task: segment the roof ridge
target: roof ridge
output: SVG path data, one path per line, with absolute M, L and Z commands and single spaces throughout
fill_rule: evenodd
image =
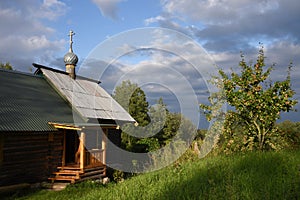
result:
M 37 67 L 37 70 L 41 69 L 45 69 L 55 72 L 68 75 L 68 73 L 64 71 L 57 69 L 56 69 L 49 67 L 39 64 L 35 63 L 32 63 L 32 64 L 36 69 Z M 36 70 L 35 74 L 37 72 Z
M 36 63 L 32 63 L 32 64 L 36 69 L 37 67 L 37 71 L 35 72 L 36 74 L 38 70 L 43 69 L 49 70 L 54 72 L 63 74 L 68 75 L 68 73 L 64 71 L 57 69 L 56 69 L 42 65 Z M 83 80 L 85 80 L 97 83 L 97 84 L 101 83 L 101 81 L 86 77 L 78 75 L 76 75 L 76 78 Z
M 35 74 L 30 73 L 28 72 L 24 72 L 16 70 L 11 70 L 0 68 L 0 71 L 3 72 L 16 74 L 29 76 L 39 78 L 43 78 L 39 76 L 38 76 Z

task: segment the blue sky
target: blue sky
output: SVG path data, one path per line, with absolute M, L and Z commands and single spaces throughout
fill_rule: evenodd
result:
M 30 65 L 34 62 L 52 67 L 64 69 L 63 56 L 68 51 L 68 32 L 71 28 L 75 32 L 73 48 L 80 60 L 78 67 L 107 40 L 121 35 L 130 30 L 152 27 L 166 28 L 180 32 L 198 43 L 214 62 L 217 66 L 227 70 L 232 69 L 237 70 L 240 52 L 243 51 L 246 56 L 246 60 L 255 60 L 260 42 L 264 44 L 268 64 L 277 63 L 272 75 L 272 80 L 283 80 L 286 75 L 286 68 L 291 60 L 294 64 L 292 79 L 293 89 L 297 92 L 296 99 L 300 98 L 300 11 L 300 2 L 296 0 L 245 0 L 241 1 L 231 0 L 224 1 L 219 0 L 86 0 L 1 0 L 0 5 L 0 62 L 9 62 L 17 69 L 23 71 L 29 71 Z M 162 65 L 171 67 L 182 74 L 191 84 L 199 102 L 206 102 L 207 94 L 205 87 L 205 83 L 196 76 L 194 71 L 181 59 L 176 58 L 168 52 L 154 51 L 133 51 L 115 60 L 106 71 L 104 76 L 100 77 L 104 88 L 112 92 L 117 83 L 124 78 L 124 74 L 132 73 L 131 77 L 141 77 L 150 76 L 154 82 L 167 78 L 169 74 L 162 73 Z M 172 85 L 179 89 L 181 84 L 170 75 L 169 85 L 163 85 L 147 84 L 141 85 L 148 93 L 150 102 L 163 95 L 168 105 L 176 111 L 177 106 L 176 91 L 171 91 Z M 300 121 L 299 113 L 294 112 L 282 117 L 295 121 Z M 169 49 L 178 48 L 178 44 L 170 42 L 165 44 Z M 135 36 L 138 40 L 149 39 L 147 33 Z M 94 66 L 107 65 L 104 61 L 98 61 Z M 186 102 L 186 104 L 195 104 L 195 102 Z M 296 109 L 300 110 L 300 106 L 298 104 Z M 105 49 L 101 49 L 104 54 Z M 192 53 L 194 49 L 189 49 Z

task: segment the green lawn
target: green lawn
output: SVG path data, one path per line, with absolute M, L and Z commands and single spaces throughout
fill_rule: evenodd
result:
M 133 177 L 121 183 L 113 183 L 103 186 L 98 183 L 87 182 L 71 186 L 60 192 L 47 191 L 43 190 L 32 193 L 18 199 L 42 199 L 46 200 L 51 199 L 114 199 L 207 199 L 290 199 L 300 199 L 300 151 L 286 152 L 259 152 L 226 156 L 211 157 L 199 160 L 195 162 L 189 162 L 179 165 L 166 168 L 162 170 Z

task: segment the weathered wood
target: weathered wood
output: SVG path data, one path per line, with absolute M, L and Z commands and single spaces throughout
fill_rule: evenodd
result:
M 80 152 L 80 169 L 83 170 L 85 165 L 85 161 L 84 163 L 85 159 L 85 133 L 83 132 L 81 132 L 80 141 L 79 147 L 80 149 L 79 148 Z
M 54 127 L 58 129 L 71 130 L 82 130 L 82 128 L 75 126 L 71 124 L 63 124 L 51 122 L 48 123 L 54 126 Z
M 102 157 L 102 163 L 105 164 L 106 164 L 106 155 L 107 143 L 108 129 L 105 128 L 104 131 L 102 138 L 102 149 L 104 149 Z
M 67 170 L 69 171 L 64 170 L 66 171 L 61 171 L 55 172 L 52 174 L 61 175 L 76 175 L 79 173 L 75 171 L 73 171 Z M 84 173 L 82 172 L 80 171 L 80 173 Z
M 99 179 L 104 177 L 106 176 L 102 174 L 98 174 L 96 175 L 83 178 L 80 179 L 75 182 L 78 183 L 86 180 Z
M 79 167 L 69 166 L 64 166 L 60 167 L 56 167 L 60 170 L 80 170 L 82 169 L 78 166 Z
M 63 135 L 64 133 L 63 138 L 64 136 L 63 143 L 63 149 L 62 162 L 62 166 L 65 166 L 66 158 L 66 130 L 64 130 L 64 131 Z
M 81 175 L 81 177 L 88 177 L 94 175 L 99 175 L 104 173 L 105 172 L 105 168 L 103 168 L 101 169 L 96 171 L 86 172 Z
M 104 134 L 101 146 L 102 149 L 97 149 L 91 150 L 86 153 L 85 145 L 86 139 L 89 135 L 88 133 L 82 132 L 80 138 L 80 146 L 81 150 L 80 159 L 77 167 L 73 167 L 72 169 L 68 169 L 67 163 L 63 163 L 68 155 L 64 151 L 66 148 L 66 140 L 65 135 L 62 130 L 57 132 L 27 133 L 22 134 L 6 133 L 0 133 L 5 139 L 2 149 L 3 155 L 3 161 L 1 166 L 0 164 L 0 186 L 16 184 L 22 182 L 33 183 L 46 180 L 53 174 L 57 180 L 72 176 L 79 177 L 80 179 L 71 178 L 70 182 L 77 182 L 78 180 L 105 176 L 106 172 L 105 162 L 106 160 L 107 136 L 108 129 L 104 128 Z M 51 134 L 50 138 L 49 142 L 49 134 Z M 71 171 L 67 170 L 74 170 L 77 172 Z M 58 166 L 62 166 L 59 169 Z
M 45 180 L 56 170 L 57 166 L 61 165 L 62 150 L 63 134 L 59 131 L 55 132 L 29 132 L 16 134 L 14 133 L 0 133 L 1 136 L 5 138 L 5 142 L 3 144 L 3 161 L 0 165 L 0 186 L 11 185 L 25 182 L 30 183 L 40 182 Z M 51 141 L 48 141 L 49 137 L 49 134 L 54 134 L 51 137 Z
M 4 140 L 4 136 L 0 134 L 0 166 L 1 166 L 3 162 L 3 157 L 4 159 L 3 154 Z
M 91 167 L 96 166 L 103 165 L 103 157 L 104 149 L 91 149 L 93 150 L 89 150 L 85 151 L 86 157 L 86 165 L 85 169 L 87 167 Z
M 72 183 L 79 182 L 83 180 L 92 179 L 103 177 L 106 175 L 106 166 L 102 165 L 103 166 L 90 168 L 86 169 L 86 167 L 83 172 L 80 168 L 77 168 L 73 166 L 58 167 L 59 171 L 52 174 L 55 176 L 48 179 L 52 181 L 52 182 L 61 181 L 67 181 Z

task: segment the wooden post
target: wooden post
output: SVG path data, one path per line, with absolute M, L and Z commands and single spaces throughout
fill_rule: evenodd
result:
M 80 169 L 83 170 L 84 168 L 85 162 L 84 164 L 85 158 L 85 133 L 83 132 L 81 132 L 80 141 L 79 147 L 80 149 Z
M 103 154 L 103 158 L 102 162 L 105 166 L 106 162 L 106 154 L 107 142 L 108 130 L 109 129 L 105 128 L 103 130 L 102 144 Z
M 66 130 L 63 130 L 63 148 L 62 163 L 62 167 L 64 167 L 66 162 Z
M 4 149 L 3 151 L 4 143 L 4 138 L 3 134 L 0 134 L 0 167 L 2 165 L 4 157 L 4 152 L 3 154 Z

